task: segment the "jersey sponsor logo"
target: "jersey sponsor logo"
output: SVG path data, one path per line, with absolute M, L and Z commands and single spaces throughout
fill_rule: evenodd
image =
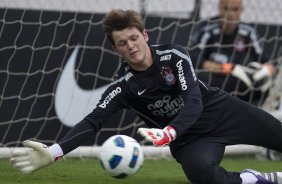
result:
M 99 105 L 99 107 L 104 108 L 106 108 L 107 104 L 109 104 L 110 101 L 116 96 L 118 96 L 116 95 L 122 92 L 120 91 L 122 91 L 120 87 L 118 87 L 115 89 L 107 95 L 103 102 Z
M 167 55 L 165 55 L 161 56 L 160 61 L 166 61 L 171 59 L 171 54 Z
M 147 107 L 154 115 L 164 117 L 171 117 L 177 114 L 181 109 L 184 105 L 184 101 L 182 96 L 179 96 L 175 98 L 173 98 L 169 95 L 167 95 L 163 97 L 164 98 L 158 100 L 151 104 L 147 105 Z
M 59 120 L 66 126 L 71 127 L 78 123 L 82 119 L 89 113 L 93 110 L 94 107 L 98 104 L 99 100 L 106 89 L 108 85 L 92 90 L 87 90 L 80 88 L 76 82 L 75 75 L 75 62 L 79 51 L 79 47 L 76 47 L 69 58 L 65 66 L 59 79 L 55 94 L 55 110 Z
M 185 78 L 183 69 L 182 64 L 183 60 L 181 60 L 177 62 L 176 65 L 178 69 L 178 76 L 181 86 L 182 90 L 186 90 L 187 88 L 186 80 Z

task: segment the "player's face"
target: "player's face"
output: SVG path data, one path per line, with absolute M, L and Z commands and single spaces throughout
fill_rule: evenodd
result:
M 133 27 L 129 27 L 119 31 L 114 31 L 112 34 L 115 45 L 114 44 L 113 49 L 127 61 L 127 63 L 135 69 L 139 70 L 146 69 L 148 53 L 150 52 L 147 42 L 148 40 L 148 36 L 146 31 L 140 32 L 137 28 Z
M 240 20 L 240 17 L 242 13 L 243 9 L 242 1 L 240 0 L 221 0 L 220 6 L 219 7 L 220 15 L 223 19 L 223 28 L 227 30 L 231 31 L 235 29 L 237 25 Z

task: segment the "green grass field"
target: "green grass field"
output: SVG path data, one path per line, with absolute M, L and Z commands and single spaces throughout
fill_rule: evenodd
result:
M 8 160 L 0 160 L 0 184 L 112 184 L 110 183 L 119 184 L 160 184 L 158 183 L 167 184 L 185 184 L 189 183 L 186 178 L 180 166 L 173 160 L 146 160 L 141 170 L 135 175 L 126 179 L 115 179 L 106 175 L 100 166 L 99 162 L 95 159 L 68 159 L 66 160 L 62 160 L 46 168 L 40 170 L 32 174 L 22 174 L 11 167 L 11 166 Z M 259 161 L 250 157 L 227 157 L 223 160 L 222 165 L 229 170 L 236 171 L 240 171 L 246 168 L 251 168 L 262 171 L 282 171 L 282 162 L 263 161 Z

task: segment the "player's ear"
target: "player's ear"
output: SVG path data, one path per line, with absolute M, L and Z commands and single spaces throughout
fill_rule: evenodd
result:
M 143 36 L 146 42 L 148 42 L 149 38 L 148 34 L 145 28 L 143 31 Z
M 112 45 L 112 49 L 115 51 L 113 52 L 116 52 L 120 57 L 121 55 L 118 51 L 115 45 Z
M 112 45 L 112 49 L 116 52 L 118 53 L 115 45 Z

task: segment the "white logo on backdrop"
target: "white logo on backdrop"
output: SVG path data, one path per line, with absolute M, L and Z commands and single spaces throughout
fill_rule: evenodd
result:
M 77 46 L 72 53 L 65 66 L 58 82 L 58 83 L 55 95 L 55 107 L 56 113 L 60 121 L 65 125 L 71 127 L 80 121 L 89 113 L 95 108 L 101 97 L 103 93 L 108 86 L 108 85 L 92 90 L 86 90 L 79 87 L 76 81 L 74 73 L 75 69 L 75 63 L 78 53 L 79 49 Z

